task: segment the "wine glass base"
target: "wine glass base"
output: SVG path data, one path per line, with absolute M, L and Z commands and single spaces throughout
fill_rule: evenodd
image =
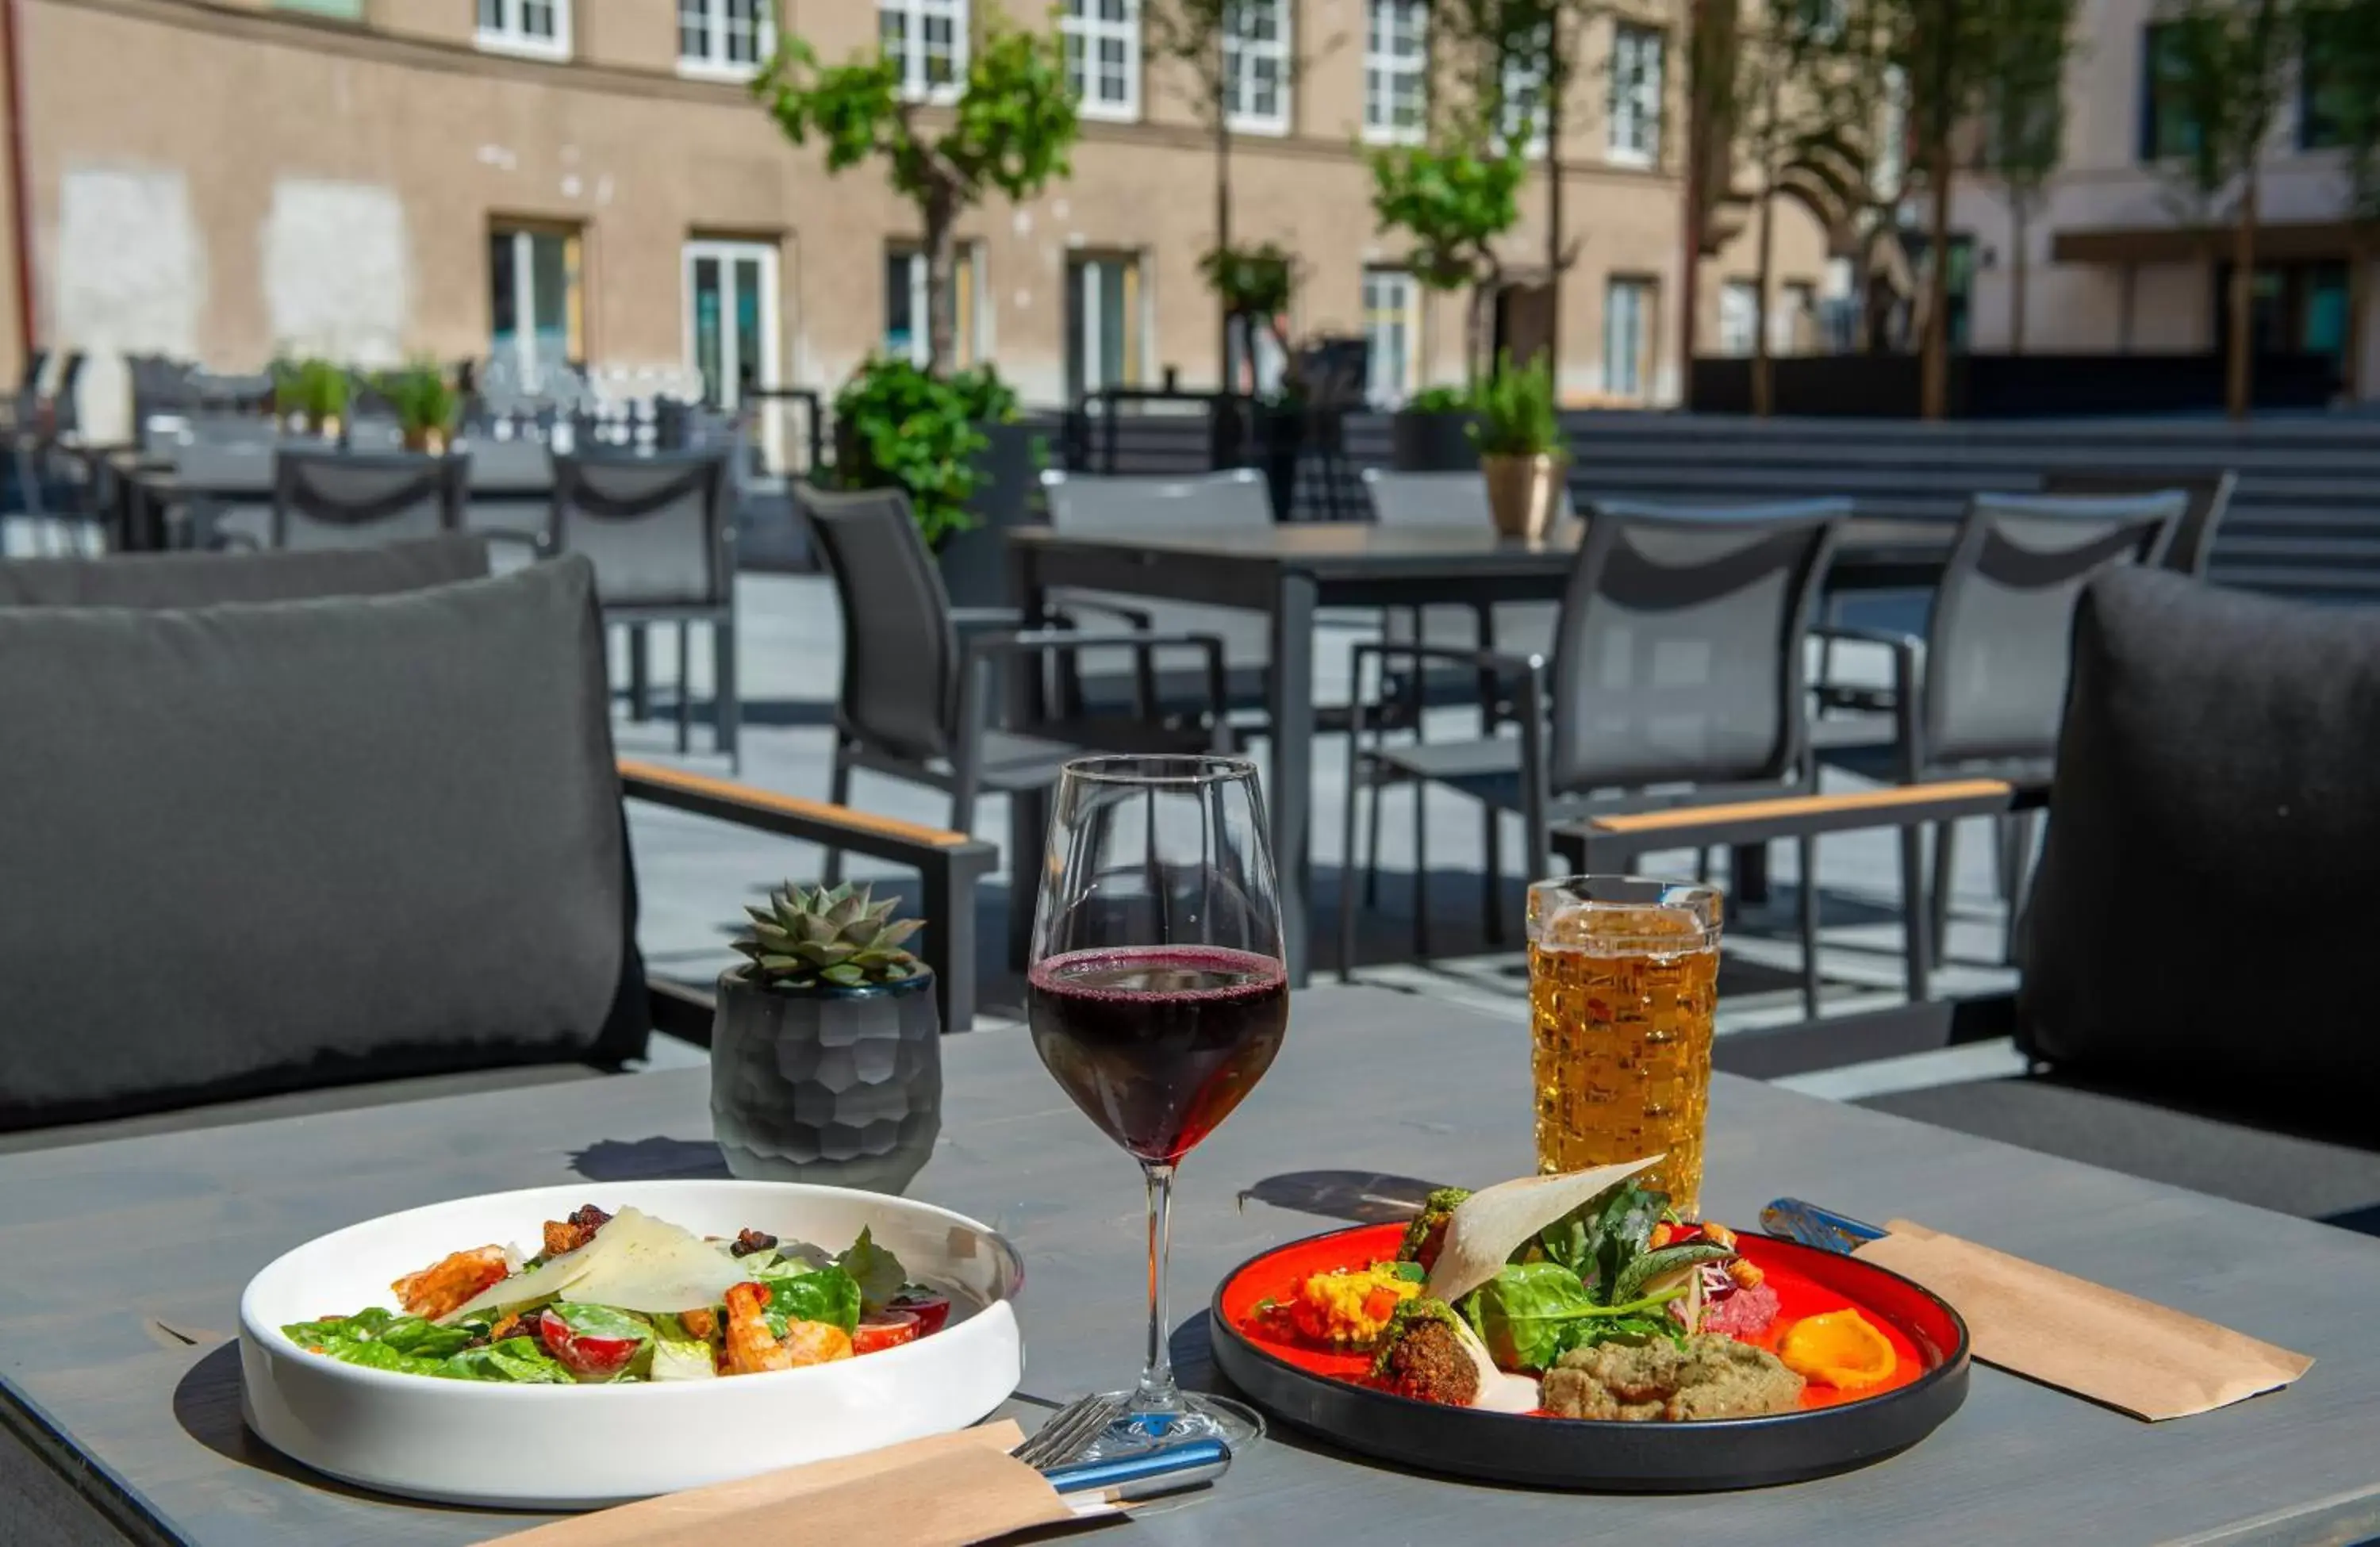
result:
M 1267 1427 L 1261 1415 L 1243 1403 L 1202 1394 L 1181 1393 L 1175 1411 L 1132 1413 L 1135 1392 L 1107 1393 L 1104 1399 L 1123 1405 L 1125 1413 L 1099 1434 L 1076 1459 L 1107 1460 L 1136 1455 L 1164 1445 L 1205 1438 L 1221 1439 L 1237 1456 L 1264 1437 Z

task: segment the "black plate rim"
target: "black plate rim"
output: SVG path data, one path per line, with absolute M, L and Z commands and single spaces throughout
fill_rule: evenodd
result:
M 1249 1341 L 1222 1313 L 1223 1290 L 1256 1263 L 1289 1249 L 1378 1227 L 1360 1224 L 1277 1244 L 1250 1256 L 1220 1278 L 1208 1306 L 1217 1363 L 1233 1383 L 1274 1416 L 1359 1452 L 1449 1474 L 1533 1485 L 1614 1491 L 1690 1492 L 1755 1487 L 1828 1475 L 1880 1460 L 1923 1440 L 1963 1405 L 1972 1358 L 1972 1338 L 1964 1319 L 1938 1295 L 1882 1265 L 1862 1262 L 1862 1269 L 1899 1282 L 1940 1307 L 1958 1334 L 1938 1366 L 1902 1387 L 1858 1401 L 1786 1413 L 1686 1422 L 1569 1419 L 1451 1408 L 1312 1372 Z M 1569 1466 L 1557 1470 L 1494 1458 L 1554 1445 L 1560 1449 L 1673 1447 L 1731 1466 L 1718 1442 L 1730 1438 L 1773 1441 L 1813 1431 L 1850 1435 L 1842 1447 L 1815 1447 L 1811 1457 L 1765 1468 L 1700 1470 L 1688 1467 L 1603 1474 Z M 1262 1388 L 1273 1383 L 1307 1389 L 1425 1426 L 1465 1421 L 1477 1443 L 1419 1458 L 1385 1441 L 1371 1424 L 1354 1431 L 1302 1422 Z M 1795 1251 L 1819 1250 L 1791 1239 L 1750 1231 L 1753 1237 Z M 1888 1435 L 1882 1443 L 1857 1443 L 1857 1435 Z M 1506 1438 L 1536 1441 L 1515 1448 L 1499 1443 Z

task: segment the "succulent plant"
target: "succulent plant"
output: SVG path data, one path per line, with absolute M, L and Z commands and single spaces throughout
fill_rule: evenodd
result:
M 767 907 L 747 907 L 751 921 L 749 936 L 733 944 L 750 962 L 742 971 L 745 980 L 763 987 L 800 990 L 826 985 L 852 987 L 904 981 L 926 970 L 903 944 L 922 926 L 921 920 L 891 919 L 897 899 L 872 900 L 870 887 L 846 884 L 806 892 L 790 882 L 771 894 Z

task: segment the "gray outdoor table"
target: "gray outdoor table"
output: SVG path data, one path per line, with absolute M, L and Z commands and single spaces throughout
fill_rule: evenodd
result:
M 1010 597 L 1030 628 L 1041 626 L 1050 589 L 1075 588 L 1255 610 L 1272 617 L 1269 675 L 1270 837 L 1280 864 L 1284 933 L 1293 984 L 1307 981 L 1312 895 L 1310 813 L 1317 714 L 1315 675 L 1316 615 L 1322 608 L 1558 600 L 1568 579 L 1582 527 L 1536 543 L 1500 537 L 1488 527 L 1409 528 L 1339 522 L 1282 524 L 1265 530 L 1156 531 L 1125 536 L 1062 533 L 1044 527 L 1009 530 Z M 1955 522 L 1861 517 L 1844 523 L 1826 584 L 1830 591 L 1925 589 L 1939 576 L 1955 533 Z M 1046 826 L 1046 801 L 1020 796 L 1011 799 L 1011 854 L 1038 853 Z
M 1828 1480 L 1741 1494 L 1588 1497 L 1481 1485 L 1396 1471 L 1284 1431 L 1243 1456 L 1220 1485 L 1111 1529 L 1119 1543 L 1504 1542 L 1959 1543 L 2350 1542 L 2380 1529 L 2379 1241 L 1727 1077 L 1715 1090 L 1706 1201 L 1714 1217 L 1746 1224 L 1771 1196 L 1789 1191 L 1869 1219 L 1908 1216 L 2282 1343 L 2319 1360 L 2289 1391 L 2157 1426 L 1979 1366 L 1965 1407 L 1931 1438 L 1896 1458 Z M 0 1424 L 43 1452 L 46 1469 L 0 1436 L 0 1542 L 164 1540 L 252 1547 L 471 1542 L 538 1518 L 409 1504 L 310 1478 L 243 1431 L 232 1330 L 243 1282 L 276 1254 L 336 1226 L 437 1200 L 585 1178 L 591 1201 L 607 1180 L 718 1173 L 702 1070 L 433 1101 L 0 1158 Z M 1524 1026 L 1384 991 L 1332 988 L 1297 995 L 1285 1050 L 1256 1094 L 1184 1166 L 1174 1223 L 1174 1343 L 1192 1385 L 1208 1384 L 1203 1306 L 1222 1274 L 1257 1251 L 1336 1224 L 1270 1201 L 1416 1193 L 1423 1182 L 1486 1184 L 1531 1166 L 1528 1041 Z M 1142 1192 L 1134 1166 L 1062 1099 L 1020 1031 L 951 1038 L 941 1148 L 911 1191 L 988 1221 L 1013 1236 L 1026 1259 L 1026 1422 L 1082 1391 L 1129 1383 L 1144 1327 Z
M 258 476 L 233 482 L 194 484 L 179 480 L 169 462 L 139 460 L 122 470 L 115 493 L 117 506 L 113 519 L 120 547 L 128 551 L 155 551 L 168 546 L 165 510 L 174 504 L 200 502 L 228 505 L 271 504 L 274 495 L 272 457 L 261 454 Z M 468 500 L 475 506 L 530 506 L 540 510 L 551 503 L 553 482 L 550 467 L 543 472 L 501 469 L 485 471 L 475 466 L 468 482 Z

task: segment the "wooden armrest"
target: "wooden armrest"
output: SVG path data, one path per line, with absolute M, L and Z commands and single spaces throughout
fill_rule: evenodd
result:
M 1877 788 L 1845 794 L 1775 798 L 1593 817 L 1566 824 L 1557 832 L 1585 841 L 1592 853 L 1632 856 L 1650 849 L 1749 844 L 1835 832 L 1922 824 L 2006 812 L 2018 794 L 2012 786 L 2000 780 L 1972 779 Z
M 958 853 L 976 847 L 990 852 L 991 847 L 967 834 L 860 811 L 674 768 L 625 759 L 617 763 L 625 796 L 813 842 L 826 843 L 879 857 L 916 862 L 921 850 Z

